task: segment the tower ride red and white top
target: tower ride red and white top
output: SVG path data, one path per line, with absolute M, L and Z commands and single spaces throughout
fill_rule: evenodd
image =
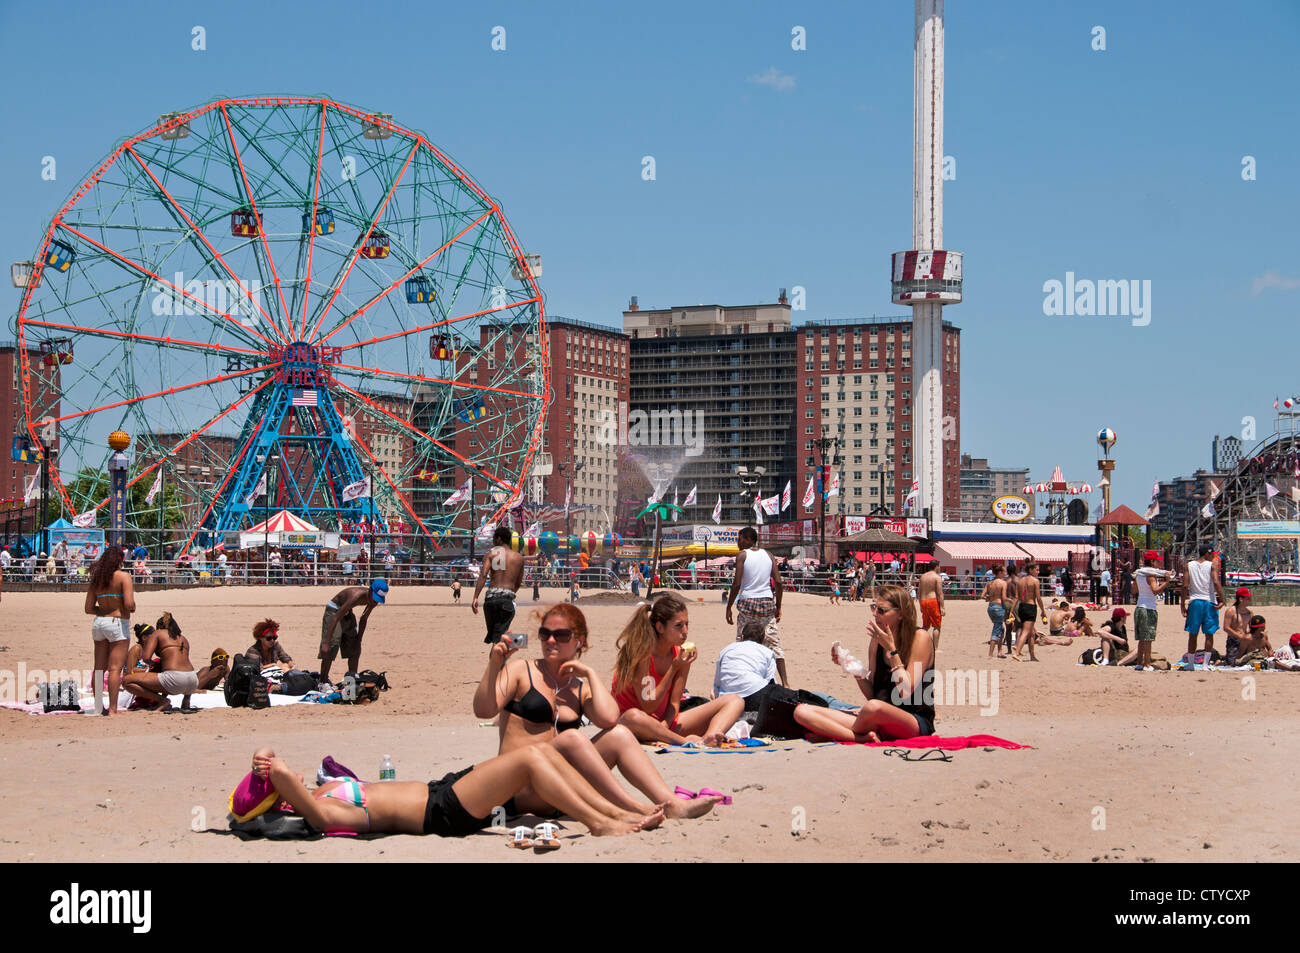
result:
M 914 511 L 927 511 L 933 521 L 943 519 L 944 474 L 943 447 L 945 432 L 943 382 L 944 345 L 942 307 L 962 301 L 962 253 L 943 249 L 943 182 L 944 0 L 915 0 L 914 67 L 914 146 L 913 249 L 892 255 L 892 302 L 913 307 L 913 367 L 915 376 L 913 421 L 916 432 L 915 472 L 918 491 Z

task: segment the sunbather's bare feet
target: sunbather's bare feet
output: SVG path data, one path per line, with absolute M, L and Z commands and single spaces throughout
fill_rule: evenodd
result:
M 866 733 L 864 743 L 877 743 L 881 741 L 881 739 L 876 731 L 870 731 Z
M 724 733 L 720 732 L 710 732 L 703 737 L 703 744 L 707 747 L 721 747 L 727 739 Z
M 1015 653 L 1011 653 L 1008 657 L 1010 659 L 1018 662 L 1023 660 L 1019 655 Z
M 683 745 L 692 744 L 699 746 L 709 746 L 703 737 L 698 735 L 688 735 L 683 737 L 683 741 L 679 743 Z
M 646 816 L 636 828 L 638 830 L 650 830 L 658 827 L 664 822 L 666 804 L 659 804 L 656 808 L 654 812 Z
M 676 798 L 662 806 L 666 817 L 678 819 L 691 819 L 700 817 L 710 812 L 716 805 L 722 801 L 722 796 L 705 796 L 687 800 Z

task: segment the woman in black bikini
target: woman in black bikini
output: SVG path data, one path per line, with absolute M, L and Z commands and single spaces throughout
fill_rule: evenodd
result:
M 301 775 L 292 771 L 269 747 L 257 750 L 252 759 L 252 773 L 270 782 L 277 795 L 317 830 L 327 833 L 401 833 L 421 835 L 464 836 L 489 826 L 495 809 L 521 790 L 537 790 L 597 836 L 625 834 L 657 827 L 664 817 L 657 811 L 641 814 L 622 811 L 591 796 L 594 792 L 558 753 L 544 745 L 516 751 L 428 782 L 365 782 L 332 780 L 309 792 Z
M 856 678 L 859 688 L 868 699 L 857 714 L 801 704 L 794 709 L 794 719 L 813 733 L 840 741 L 877 742 L 884 738 L 894 740 L 934 734 L 935 713 L 931 697 L 933 676 L 933 645 L 928 630 L 917 625 L 915 603 L 906 590 L 896 586 L 884 586 L 877 589 L 867 629 L 871 639 L 867 657 L 872 660 L 869 676 Z M 839 664 L 833 647 L 832 660 Z
M 628 794 L 611 771 L 615 767 L 669 817 L 687 818 L 705 815 L 721 798 L 712 796 L 685 800 L 675 797 L 629 729 L 618 724 L 619 707 L 595 672 L 578 659 L 587 647 L 587 626 L 583 613 L 571 604 L 559 604 L 543 612 L 538 635 L 541 659 L 509 659 L 517 651 L 507 635 L 491 648 L 486 670 L 474 697 L 474 716 L 485 719 L 499 714 L 499 752 L 502 756 L 520 749 L 549 742 L 608 802 L 632 813 L 644 813 L 653 808 Z M 513 799 L 519 810 L 547 815 L 558 806 L 531 789 L 525 789 Z M 583 714 L 602 731 L 592 739 L 579 730 Z

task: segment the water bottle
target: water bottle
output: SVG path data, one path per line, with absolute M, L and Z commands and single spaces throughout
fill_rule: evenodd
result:
M 391 781 L 396 779 L 396 772 L 394 763 L 389 755 L 385 755 L 381 763 L 379 781 Z

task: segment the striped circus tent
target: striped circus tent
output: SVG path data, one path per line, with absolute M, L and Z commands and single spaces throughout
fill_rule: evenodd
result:
M 319 528 L 286 510 L 281 510 L 267 520 L 250 527 L 244 533 L 284 533 L 319 532 Z

